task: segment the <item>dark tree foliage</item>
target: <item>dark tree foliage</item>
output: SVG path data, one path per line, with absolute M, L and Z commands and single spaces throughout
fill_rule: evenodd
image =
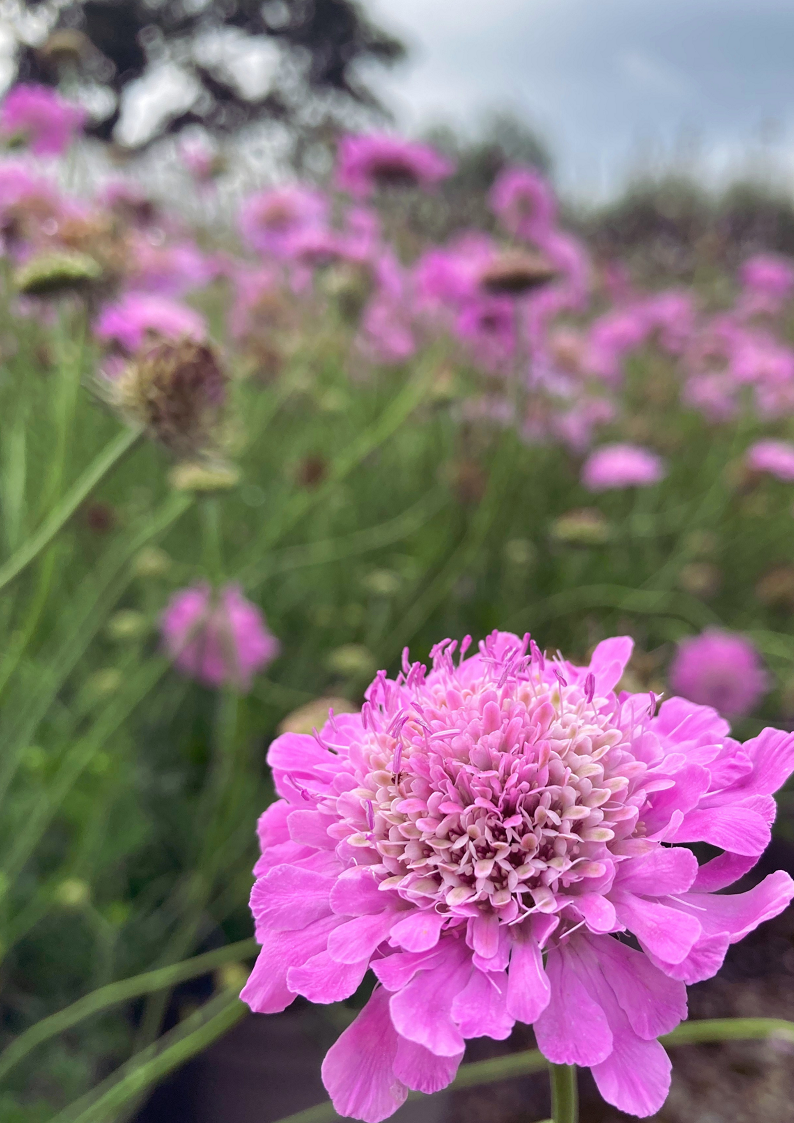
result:
M 62 5 L 49 0 L 26 4 L 27 9 L 52 9 L 52 32 L 43 43 L 20 45 L 18 79 L 56 85 L 64 81 L 87 82 L 107 88 L 115 95 L 115 108 L 103 119 L 90 124 L 88 134 L 110 141 L 121 112 L 121 96 L 130 83 L 142 77 L 153 63 L 171 59 L 200 84 L 201 93 L 189 110 L 165 122 L 158 135 L 177 132 L 189 124 L 200 124 L 216 134 L 228 134 L 253 121 L 267 117 L 293 124 L 313 98 L 335 94 L 338 107 L 364 106 L 379 111 L 378 101 L 356 74 L 357 64 L 374 61 L 388 65 L 404 56 L 403 43 L 371 23 L 356 0 L 161 0 L 73 0 Z M 210 34 L 231 31 L 250 38 L 263 37 L 286 48 L 286 57 L 292 61 L 290 88 L 270 89 L 260 97 L 247 97 L 226 70 L 203 62 L 196 45 Z

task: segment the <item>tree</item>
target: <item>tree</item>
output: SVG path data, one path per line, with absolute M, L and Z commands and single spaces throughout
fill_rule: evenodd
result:
M 158 68 L 170 67 L 183 83 L 186 104 L 165 115 L 137 145 L 142 147 L 165 133 L 175 133 L 192 124 L 201 124 L 214 134 L 232 134 L 245 125 L 264 118 L 295 126 L 324 115 L 338 121 L 356 107 L 383 115 L 376 97 L 357 73 L 362 62 L 392 63 L 404 56 L 403 43 L 369 21 L 356 0 L 208 0 L 66 0 L 43 0 L 22 5 L 16 23 L 20 41 L 18 80 L 70 87 L 91 95 L 93 105 L 107 109 L 94 115 L 87 132 L 104 141 L 112 140 L 132 84 L 148 77 Z M 23 42 L 23 23 L 32 13 L 47 30 L 34 44 Z M 243 82 L 246 60 L 249 82 Z

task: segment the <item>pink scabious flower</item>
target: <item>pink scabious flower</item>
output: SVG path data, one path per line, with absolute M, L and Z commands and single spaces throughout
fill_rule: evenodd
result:
M 601 446 L 590 455 L 582 469 L 582 482 L 589 491 L 596 491 L 653 485 L 663 479 L 666 473 L 665 465 L 661 458 L 645 448 L 629 444 L 615 443 Z
M 255 251 L 283 259 L 290 255 L 293 239 L 307 230 L 326 226 L 330 206 L 325 195 L 318 190 L 296 185 L 286 185 L 257 193 L 244 201 L 239 214 L 239 229 L 244 243 Z
M 747 466 L 753 471 L 768 473 L 785 482 L 794 482 L 794 444 L 786 441 L 770 439 L 765 439 L 755 443 L 747 450 L 746 457 Z
M 358 198 L 366 198 L 380 187 L 431 187 L 451 174 L 454 169 L 452 163 L 428 146 L 383 133 L 361 135 L 348 135 L 342 138 L 338 149 L 335 182 L 338 189 Z
M 678 693 L 698 704 L 712 707 L 728 718 L 747 716 L 769 688 L 768 678 L 761 665 L 758 654 L 752 643 L 740 634 L 713 629 L 708 629 L 701 634 L 681 641 L 669 672 L 671 686 Z
M 200 342 L 206 338 L 207 331 L 204 319 L 198 312 L 188 306 L 161 296 L 131 292 L 102 309 L 94 325 L 94 332 L 100 340 L 117 345 L 130 354 L 138 350 L 150 335 L 160 336 L 169 339 L 178 339 L 185 336 Z
M 790 297 L 794 286 L 794 266 L 791 261 L 773 254 L 758 254 L 745 261 L 740 270 L 740 279 L 744 288 L 739 300 L 739 311 L 746 316 L 760 313 L 777 314 Z
M 431 1093 L 451 1083 L 469 1037 L 507 1039 L 516 1020 L 533 1025 L 538 1046 L 550 1062 L 590 1067 L 603 1097 L 620 1109 L 644 1117 L 660 1109 L 669 1088 L 670 1062 L 657 1039 L 686 1017 L 686 985 L 715 975 L 730 944 L 783 910 L 794 895 L 794 883 L 785 871 L 771 874 L 748 893 L 717 895 L 753 866 L 768 842 L 776 807 L 772 795 L 794 769 L 794 734 L 767 729 L 743 746 L 729 737 L 729 725 L 713 710 L 673 697 L 656 714 L 656 697 L 614 693 L 633 646 L 628 636 L 599 643 L 587 668 L 545 657 L 530 638 L 493 632 L 468 659 L 468 637 L 454 663 L 456 643 L 445 640 L 432 650 L 432 670 L 405 657 L 396 681 L 379 671 L 360 713 L 334 716 L 313 736 L 285 733 L 268 750 L 279 798 L 258 821 L 261 849 L 251 901 L 261 953 L 241 996 L 255 1012 L 284 1010 L 299 993 L 314 1002 L 337 1002 L 354 994 L 370 967 L 379 982 L 360 1015 L 332 1046 L 323 1063 L 323 1080 L 338 1114 L 376 1123 L 394 1113 L 412 1089 Z M 701 866 L 686 844 L 705 840 L 723 852 Z
M 553 191 L 548 181 L 538 170 L 526 167 L 512 167 L 504 170 L 497 177 L 491 190 L 489 201 L 492 209 L 504 226 L 511 234 L 534 242 L 545 240 L 555 225 L 557 216 L 557 206 Z
M 279 654 L 280 643 L 269 631 L 260 609 L 245 598 L 237 585 L 227 585 L 214 594 L 209 584 L 201 584 L 175 593 L 163 613 L 161 627 L 165 648 L 183 674 L 211 687 L 231 685 L 244 692 L 250 689 L 252 678 Z
M 44 86 L 32 84 L 20 84 L 13 87 L 0 106 L 0 131 L 7 137 L 19 136 L 26 140 L 33 154 L 39 156 L 60 155 L 67 149 L 77 131 L 82 128 L 87 115 L 84 109 L 63 99 L 53 90 Z
M 217 274 L 217 268 L 212 258 L 204 253 L 191 241 L 183 241 L 167 245 L 154 244 L 143 234 L 131 240 L 132 261 L 127 282 L 130 289 L 146 293 L 159 294 L 177 299 L 192 290 L 206 286 Z

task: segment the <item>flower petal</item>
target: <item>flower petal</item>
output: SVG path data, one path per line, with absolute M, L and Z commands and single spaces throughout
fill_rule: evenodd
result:
M 604 1011 L 591 995 L 579 975 L 567 945 L 549 949 L 546 964 L 546 972 L 551 986 L 551 997 L 548 1005 L 534 1024 L 534 1031 L 539 1049 L 552 1063 L 571 1064 L 587 1067 L 603 1061 L 612 1050 L 612 1034 Z
M 321 1003 L 333 1003 L 347 998 L 354 994 L 364 977 L 368 966 L 368 959 L 364 958 L 358 962 L 341 964 L 331 958 L 327 951 L 323 951 L 307 960 L 303 965 L 290 968 L 287 972 L 287 983 L 291 991 L 300 994 L 312 1002 Z
M 254 967 L 240 996 L 255 1013 L 273 1013 L 282 1011 L 294 1000 L 295 994 L 287 984 L 287 975 L 290 968 L 301 965 L 325 949 L 329 933 L 338 919 L 329 916 L 317 921 L 298 932 L 266 931 L 261 941 L 262 946 Z
M 529 1024 L 533 1024 L 549 1003 L 551 995 L 551 986 L 543 966 L 542 955 L 537 942 L 532 936 L 514 941 L 511 951 L 506 1001 L 508 1014 L 516 1020 Z
M 683 892 L 689 889 L 698 873 L 698 864 L 693 852 L 683 847 L 660 847 L 646 855 L 619 865 L 615 885 L 636 894 L 658 897 L 669 894 Z
M 373 914 L 356 917 L 337 926 L 329 936 L 328 945 L 328 953 L 338 963 L 353 964 L 363 959 L 369 959 L 376 949 L 387 937 L 396 915 L 390 911 L 385 911 L 379 914 Z
M 464 1040 L 452 1018 L 451 1009 L 454 998 L 466 985 L 473 970 L 467 948 L 459 941 L 450 941 L 447 953 L 433 969 L 420 971 L 403 989 L 392 995 L 390 1002 L 392 1021 L 399 1034 L 441 1056 L 456 1056 L 464 1047 Z
M 621 889 L 614 890 L 612 896 L 618 918 L 639 940 L 644 947 L 666 962 L 678 963 L 688 955 L 701 933 L 700 921 L 694 916 L 656 901 L 650 901 Z
M 329 897 L 333 882 L 332 878 L 292 864 L 284 864 L 271 868 L 266 875 L 255 882 L 250 897 L 250 906 L 258 925 L 270 930 L 298 930 L 330 913 Z
M 322 1078 L 337 1113 L 371 1123 L 379 1123 L 394 1113 L 406 1099 L 408 1089 L 393 1070 L 399 1039 L 389 1016 L 388 995 L 382 988 L 376 988 L 366 1005 L 355 1020 L 341 1035 L 327 1053 L 322 1066 Z
M 429 950 L 437 945 L 445 917 L 431 910 L 417 910 L 408 913 L 391 928 L 390 937 L 392 942 L 411 952 L 421 952 Z
M 409 1088 L 427 1094 L 432 1094 L 448 1086 L 454 1078 L 463 1056 L 463 1050 L 453 1056 L 439 1056 L 431 1052 L 423 1046 L 399 1036 L 394 1066 L 395 1075 Z
M 641 1038 L 651 1040 L 674 1029 L 687 1015 L 687 998 L 684 984 L 668 977 L 652 964 L 646 955 L 609 936 L 587 937 L 587 944 L 635 1033 Z
M 604 1100 L 621 1110 L 635 1116 L 646 1117 L 654 1114 L 663 1106 L 669 1092 L 671 1076 L 671 1063 L 663 1047 L 656 1041 L 644 1041 L 628 1029 L 615 1035 L 615 1047 L 609 1057 L 591 1068 L 597 1086 Z
M 590 671 L 594 674 L 597 694 L 602 696 L 612 691 L 620 679 L 633 651 L 634 640 L 628 636 L 610 638 L 599 643 L 593 652 L 590 662 Z
M 483 972 L 475 967 L 467 984 L 453 999 L 451 1010 L 453 1019 L 457 1023 L 463 1038 L 486 1036 L 496 1040 L 503 1040 L 510 1036 L 515 1020 L 508 1012 L 506 1000 L 508 981 L 506 972 Z

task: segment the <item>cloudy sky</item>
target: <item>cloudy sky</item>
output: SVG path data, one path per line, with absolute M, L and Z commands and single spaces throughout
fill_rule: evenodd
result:
M 534 124 L 550 142 L 563 182 L 575 192 L 609 193 L 638 162 L 696 152 L 698 161 L 714 175 L 767 161 L 794 182 L 794 2 L 790 0 L 398 0 L 365 0 L 382 24 L 400 33 L 411 47 L 411 60 L 377 82 L 404 128 L 415 130 L 431 122 L 449 121 L 471 129 L 488 108 L 510 108 Z

